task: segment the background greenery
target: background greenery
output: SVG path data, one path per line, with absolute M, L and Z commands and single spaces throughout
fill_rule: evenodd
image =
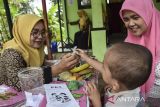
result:
M 34 0 L 8 0 L 10 10 L 11 14 L 12 22 L 14 22 L 15 17 L 18 15 L 28 13 L 36 14 L 40 16 L 43 16 L 42 11 L 43 10 L 37 7 L 34 7 L 34 3 L 33 5 Z M 52 36 L 52 41 L 60 41 L 60 29 L 59 25 L 58 10 L 57 0 L 49 0 L 51 4 L 50 8 L 49 8 L 47 13 L 48 17 L 48 21 L 49 25 L 50 33 Z M 9 31 L 7 20 L 7 18 L 3 4 L 3 0 L 0 0 L 0 42 L 3 43 L 11 39 L 11 37 Z M 64 40 L 66 37 L 64 35 L 64 26 L 63 15 L 63 11 L 61 2 L 60 1 L 60 6 L 61 10 L 60 14 L 60 18 L 62 25 L 62 33 Z M 36 10 L 38 11 L 35 11 Z

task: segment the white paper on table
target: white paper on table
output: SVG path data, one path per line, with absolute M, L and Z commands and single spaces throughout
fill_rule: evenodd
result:
M 32 93 L 28 92 L 25 91 L 26 101 L 26 102 L 25 106 L 28 107 L 39 107 L 40 104 L 43 99 L 44 95 L 43 96 L 40 92 L 38 95 L 32 95 Z
M 47 103 L 46 107 L 80 107 L 76 101 L 67 87 L 66 84 L 46 84 L 44 85 L 46 93 Z

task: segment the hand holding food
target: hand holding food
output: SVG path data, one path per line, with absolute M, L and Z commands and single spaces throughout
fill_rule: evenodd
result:
M 82 58 L 82 59 L 86 61 L 88 57 L 89 59 L 89 57 L 86 53 L 86 52 L 81 49 L 76 49 L 76 52 L 74 52 Z
M 90 66 L 89 64 L 85 62 L 84 64 L 84 61 L 80 61 L 78 67 L 77 65 L 73 68 L 69 70 L 68 69 L 65 73 L 61 73 L 59 76 L 61 80 L 66 81 L 76 80 L 80 81 L 85 80 L 93 76 L 94 72 L 91 71 L 94 69 L 89 68 Z M 80 56 L 81 57 L 82 57 L 87 60 L 87 57 L 89 61 L 90 57 L 88 56 L 87 55 L 84 51 L 80 49 L 76 49 L 76 52 L 75 49 L 74 47 L 72 55 L 76 54 Z
M 61 71 L 63 71 L 68 70 L 72 68 L 79 62 L 79 57 L 75 54 L 69 53 L 65 55 L 61 58 L 61 60 L 59 64 L 58 64 L 60 67 Z

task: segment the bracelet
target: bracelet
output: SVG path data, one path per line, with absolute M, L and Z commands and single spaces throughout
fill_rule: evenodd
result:
M 52 74 L 51 67 L 49 66 L 43 66 L 43 72 L 44 84 L 48 84 L 48 83 L 52 82 Z

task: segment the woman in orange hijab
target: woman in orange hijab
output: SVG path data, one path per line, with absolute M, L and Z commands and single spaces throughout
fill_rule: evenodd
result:
M 9 86 L 12 86 L 19 91 L 21 90 L 20 83 L 19 85 L 18 73 L 22 68 L 29 67 L 39 67 L 43 66 L 45 55 L 44 51 L 45 31 L 44 23 L 42 18 L 38 16 L 30 14 L 25 14 L 17 17 L 14 23 L 12 31 L 13 31 L 13 39 L 4 44 L 3 52 L 0 58 L 0 84 L 5 84 Z M 60 62 L 60 63 L 55 66 L 51 66 L 50 68 L 44 68 L 44 74 L 45 76 L 46 71 L 48 75 L 46 76 L 47 80 L 50 76 L 50 80 L 52 80 L 52 76 L 60 73 L 67 69 L 69 69 L 73 67 L 78 62 L 78 58 L 74 55 L 72 55 L 69 53 L 64 56 Z

